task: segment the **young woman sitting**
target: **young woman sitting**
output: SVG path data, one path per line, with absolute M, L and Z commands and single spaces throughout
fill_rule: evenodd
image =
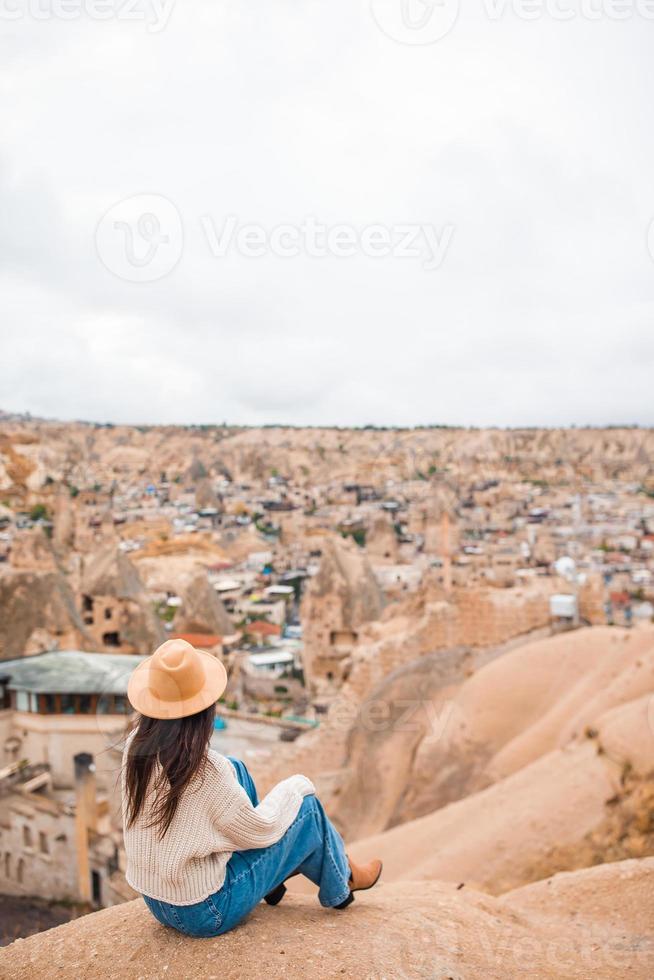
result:
M 169 640 L 135 669 L 129 681 L 128 698 L 138 713 L 136 726 L 126 742 L 122 772 L 125 849 L 127 857 L 127 882 L 142 895 L 152 914 L 162 923 L 191 936 L 206 937 L 222 934 L 236 926 L 262 899 L 275 906 L 284 895 L 286 879 L 300 873 L 318 886 L 321 905 L 344 910 L 353 900 L 355 891 L 372 887 L 378 880 L 383 866 L 378 859 L 360 867 L 347 858 L 341 837 L 329 820 L 310 780 L 297 774 L 282 781 L 260 802 L 251 776 L 242 761 L 220 755 L 209 747 L 217 702 L 228 682 L 222 662 L 181 640 Z

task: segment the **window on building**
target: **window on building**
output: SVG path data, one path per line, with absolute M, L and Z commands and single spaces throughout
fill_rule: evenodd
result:
M 330 645 L 341 645 L 345 646 L 352 645 L 356 642 L 357 638 L 356 632 L 347 630 L 330 631 Z
M 33 844 L 33 840 L 31 828 L 27 825 L 23 825 L 23 835 L 23 846 L 32 848 Z
M 131 710 L 127 698 L 123 696 L 118 695 L 114 697 L 114 712 L 117 714 L 128 714 Z
M 119 632 L 115 631 L 110 631 L 104 633 L 102 637 L 102 641 L 105 646 L 115 647 L 119 647 L 121 645 L 120 636 Z
M 109 695 L 104 694 L 99 696 L 98 695 L 97 706 L 97 714 L 111 714 L 113 706 L 113 697 Z
M 17 864 L 17 873 L 16 875 L 18 884 L 23 884 L 25 862 L 21 857 Z
M 78 705 L 78 712 L 82 714 L 88 714 L 92 712 L 92 699 L 91 695 L 84 694 L 82 695 L 78 695 L 77 699 Z
M 82 599 L 82 609 L 84 622 L 88 625 L 92 625 L 94 620 L 93 617 L 93 610 L 94 602 L 91 596 L 84 595 Z
M 52 714 L 56 712 L 56 703 L 54 694 L 41 694 L 39 697 L 39 702 L 38 709 L 40 713 Z
M 105 620 L 110 620 L 112 617 L 112 610 L 110 607 L 106 607 L 104 611 L 104 616 Z
M 47 837 L 44 832 L 39 832 L 39 848 L 41 853 L 48 854 L 49 852 L 49 846 Z
M 29 693 L 25 691 L 15 691 L 16 696 L 15 701 L 16 710 L 26 712 L 30 711 L 30 704 Z
M 10 873 L 11 869 L 11 857 L 10 853 L 5 853 L 4 858 L 4 874 L 7 879 L 11 877 Z
M 75 696 L 71 694 L 62 694 L 60 697 L 60 712 L 66 714 L 75 714 Z

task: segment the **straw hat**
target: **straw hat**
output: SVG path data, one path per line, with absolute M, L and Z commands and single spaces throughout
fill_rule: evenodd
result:
M 167 640 L 148 658 L 133 671 L 128 684 L 128 698 L 133 707 L 143 715 L 158 719 L 174 719 L 189 716 L 201 711 L 218 700 L 227 686 L 227 674 L 221 661 L 208 654 L 198 650 L 184 639 Z

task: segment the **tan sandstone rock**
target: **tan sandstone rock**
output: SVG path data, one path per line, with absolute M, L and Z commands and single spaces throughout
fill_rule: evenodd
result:
M 276 909 L 261 904 L 246 922 L 230 933 L 214 939 L 190 939 L 155 922 L 140 900 L 96 913 L 13 944 L 0 952 L 0 978 L 20 980 L 58 976 L 92 980 L 121 976 L 122 980 L 189 980 L 196 977 L 218 980 L 258 980 L 262 977 L 323 980 L 339 977 L 387 980 L 522 980 L 527 976 L 544 980 L 614 980 L 618 976 L 649 980 L 654 970 L 654 942 L 645 913 L 654 883 L 654 858 L 566 875 L 510 894 L 501 900 L 439 882 L 408 882 L 379 888 L 358 898 L 345 912 L 322 910 L 314 899 L 288 895 Z

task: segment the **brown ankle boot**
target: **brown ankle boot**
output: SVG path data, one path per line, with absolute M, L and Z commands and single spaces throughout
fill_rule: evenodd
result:
M 350 879 L 350 887 L 352 892 L 360 890 L 366 890 L 372 888 L 378 881 L 382 871 L 382 862 L 378 859 L 374 859 L 366 864 L 360 865 L 353 862 L 348 855 L 348 860 L 351 872 Z

